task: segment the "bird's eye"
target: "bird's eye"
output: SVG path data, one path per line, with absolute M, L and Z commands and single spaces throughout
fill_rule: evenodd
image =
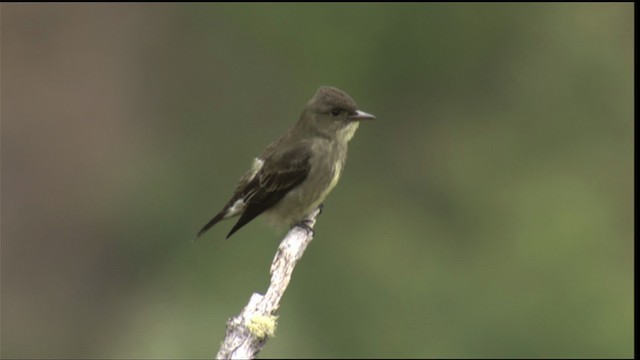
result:
M 341 113 L 341 109 L 337 108 L 336 108 L 332 110 L 331 113 L 333 116 L 337 116 Z

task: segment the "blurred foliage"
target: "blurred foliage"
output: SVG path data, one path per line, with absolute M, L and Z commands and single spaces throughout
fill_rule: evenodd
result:
M 224 203 L 253 157 L 290 125 L 319 85 L 333 85 L 350 93 L 362 108 L 379 119 L 361 126 L 350 147 L 349 161 L 340 183 L 327 200 L 313 242 L 297 268 L 283 304 L 277 336 L 269 341 L 260 357 L 437 357 L 539 357 L 604 358 L 633 356 L 633 212 L 634 83 L 633 4 L 36 4 L 2 4 L 2 358 L 207 358 L 216 353 L 227 318 L 238 313 L 252 293 L 266 290 L 268 269 L 281 234 L 257 220 L 228 241 L 223 240 L 232 223 L 217 225 L 198 243 L 188 241 Z

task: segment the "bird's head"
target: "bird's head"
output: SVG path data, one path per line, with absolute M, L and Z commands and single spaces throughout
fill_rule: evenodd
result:
M 346 93 L 334 87 L 326 86 L 321 86 L 313 97 L 309 100 L 303 113 L 300 122 L 310 127 L 324 135 L 342 141 L 349 141 L 357 128 L 360 121 L 365 120 L 372 120 L 376 117 L 358 109 L 354 100 Z

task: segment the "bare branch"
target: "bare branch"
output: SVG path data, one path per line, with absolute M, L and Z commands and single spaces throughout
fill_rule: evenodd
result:
M 309 227 L 295 226 L 289 231 L 279 246 L 271 267 L 271 280 L 270 285 L 265 295 L 254 293 L 240 314 L 228 320 L 226 335 L 216 356 L 217 359 L 254 359 L 270 337 L 274 335 L 277 323 L 277 313 L 280 306 L 281 299 L 289 283 L 296 264 L 313 238 L 313 227 L 321 210 L 318 208 L 311 213 L 308 219 L 303 222 Z

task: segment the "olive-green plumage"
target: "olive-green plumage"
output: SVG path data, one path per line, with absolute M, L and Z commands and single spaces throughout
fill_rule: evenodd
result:
M 270 144 L 261 155 L 254 160 L 252 166 L 240 179 L 232 197 L 218 214 L 199 231 L 198 237 L 219 221 L 236 216 L 241 216 L 226 238 L 263 212 L 273 224 L 291 226 L 302 220 L 312 211 L 319 206 L 337 183 L 345 163 L 347 155 L 347 145 L 357 129 L 360 121 L 374 119 L 374 116 L 358 110 L 355 101 L 344 92 L 334 87 L 322 86 L 307 104 L 302 113 L 298 122 L 277 140 Z

